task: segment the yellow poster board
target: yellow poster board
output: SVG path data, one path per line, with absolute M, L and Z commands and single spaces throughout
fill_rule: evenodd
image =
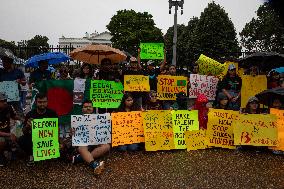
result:
M 278 140 L 277 147 L 272 147 L 273 150 L 279 150 L 284 151 L 284 110 L 272 109 L 270 109 L 270 114 L 276 115 L 277 117 L 277 122 L 276 122 L 278 133 Z
M 199 74 L 202 75 L 208 75 L 217 76 L 221 74 L 224 70 L 225 69 L 225 65 L 220 63 L 217 61 L 202 54 L 201 54 L 197 62 L 199 66 Z
M 146 111 L 142 113 L 143 117 L 143 123 L 145 139 L 145 145 L 146 151 L 150 151 L 167 150 L 175 149 L 174 145 L 174 141 L 172 123 L 172 118 L 171 111 L 169 110 L 149 110 L 151 111 Z
M 173 125 L 174 137 L 175 149 L 186 149 L 185 136 L 184 132 L 187 131 L 199 130 L 198 111 L 196 110 L 189 111 L 187 110 L 173 110 L 172 113 L 172 119 Z
M 241 108 L 245 108 L 249 98 L 267 89 L 267 79 L 265 75 L 259 75 L 255 76 L 247 75 L 243 75 L 242 78 L 241 98 Z
M 134 91 L 149 92 L 150 90 L 149 80 L 149 76 L 137 75 L 124 75 L 124 91 Z
M 206 130 L 197 130 L 195 131 L 185 131 L 185 139 L 187 150 L 188 151 L 194 150 L 205 149 L 207 148 L 207 141 L 206 134 Z
M 121 145 L 137 143 L 144 142 L 144 132 L 142 122 L 143 124 L 142 116 L 142 112 L 140 111 L 135 111 L 131 112 L 123 112 L 113 113 L 111 114 L 112 122 L 112 147 Z
M 235 122 L 234 123 L 234 144 L 237 145 L 242 145 L 263 146 L 276 146 L 278 138 L 277 133 L 277 129 L 276 122 L 277 118 L 275 115 L 269 114 L 266 115 L 262 114 L 240 114 L 240 120 Z
M 176 100 L 176 94 L 180 93 L 178 92 L 185 92 L 183 93 L 187 94 L 187 77 L 181 76 L 160 75 L 159 75 L 157 78 L 158 79 L 157 90 L 158 95 L 158 99 L 163 100 Z
M 221 148 L 235 149 L 234 143 L 233 122 L 240 119 L 239 118 L 239 112 L 229 110 L 217 109 L 210 109 L 208 115 L 208 120 L 206 136 L 208 141 L 208 146 L 223 147 Z

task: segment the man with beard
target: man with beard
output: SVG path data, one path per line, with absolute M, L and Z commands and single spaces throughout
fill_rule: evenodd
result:
M 29 157 L 27 164 L 27 166 L 33 166 L 34 164 L 33 152 L 32 133 L 32 121 L 33 119 L 52 118 L 56 118 L 58 117 L 56 113 L 54 111 L 47 108 L 48 100 L 46 95 L 41 93 L 38 93 L 35 98 L 36 108 L 32 110 L 25 116 L 25 120 L 23 124 L 23 136 L 20 137 L 18 143 L 20 146 L 26 153 Z

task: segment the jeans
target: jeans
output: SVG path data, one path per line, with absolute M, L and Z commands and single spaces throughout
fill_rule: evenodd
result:
M 24 135 L 20 137 L 18 141 L 18 143 L 22 150 L 26 152 L 26 154 L 30 156 L 33 155 L 33 150 L 32 135 Z
M 22 109 L 24 109 L 26 106 L 26 101 L 27 91 L 20 91 L 20 101 Z
M 131 144 L 119 146 L 117 148 L 118 151 L 135 151 L 139 150 L 139 144 L 137 143 L 135 144 Z

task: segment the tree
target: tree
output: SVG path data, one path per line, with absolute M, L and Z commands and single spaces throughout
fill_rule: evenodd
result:
M 240 34 L 241 38 L 241 43 L 243 47 L 250 51 L 264 51 L 284 53 L 284 27 L 281 23 L 279 17 L 272 8 L 269 3 L 264 3 L 257 11 L 257 18 L 253 18 L 249 23 L 247 23 Z
M 37 54 L 48 52 L 49 47 L 48 40 L 49 40 L 48 37 L 39 35 L 36 35 L 36 36 L 26 42 L 27 47 L 29 51 L 28 53 L 27 53 L 29 57 L 30 57 Z
M 192 42 L 194 45 L 193 49 L 193 53 L 199 55 L 203 53 L 204 54 L 214 59 L 219 60 L 229 59 L 238 57 L 241 48 L 239 47 L 234 26 L 228 15 L 222 7 L 214 2 L 208 4 L 208 5 L 201 14 L 201 15 L 195 28 L 192 35 L 194 37 Z
M 118 13 L 112 17 L 110 23 L 106 27 L 110 32 L 112 36 L 111 40 L 113 44 L 113 47 L 126 51 L 133 55 L 137 53 L 137 49 L 139 46 L 140 42 L 163 42 L 163 35 L 160 29 L 156 27 L 152 15 L 145 12 L 144 13 L 138 12 L 138 13 L 133 10 L 121 10 L 116 12 Z
M 8 49 L 10 49 L 14 54 L 16 51 L 17 46 L 16 46 L 14 41 L 10 42 L 6 41 L 7 40 L 0 39 L 0 47 Z

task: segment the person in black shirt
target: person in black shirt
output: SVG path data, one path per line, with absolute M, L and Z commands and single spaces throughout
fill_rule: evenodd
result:
M 10 131 L 10 119 L 16 119 L 16 115 L 15 112 L 10 105 L 7 104 L 7 97 L 4 93 L 0 93 L 0 167 L 5 165 L 6 161 L 3 152 L 9 142 L 9 141 L 16 142 L 16 136 L 12 133 Z
M 35 99 L 36 104 L 36 108 L 30 111 L 25 117 L 25 119 L 23 125 L 23 136 L 20 137 L 18 142 L 20 146 L 29 156 L 29 160 L 27 164 L 27 166 L 31 166 L 34 164 L 33 157 L 33 152 L 32 133 L 32 121 L 33 119 L 50 118 L 56 118 L 58 117 L 56 113 L 56 112 L 47 108 L 48 100 L 46 95 L 41 93 L 38 93 Z

